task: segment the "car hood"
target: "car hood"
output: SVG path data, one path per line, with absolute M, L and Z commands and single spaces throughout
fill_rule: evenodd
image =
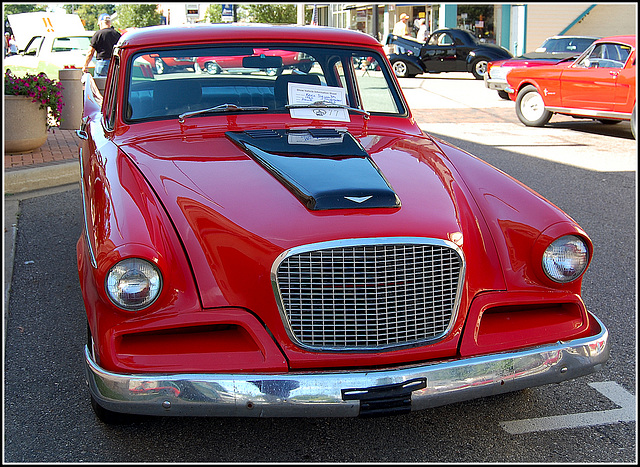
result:
M 491 66 L 512 67 L 528 67 L 532 66 L 553 65 L 559 62 L 562 59 L 538 58 L 533 58 L 519 57 L 517 58 L 509 59 L 497 61 L 493 61 Z
M 161 138 L 131 140 L 119 146 L 137 165 L 164 205 L 188 254 L 204 307 L 239 306 L 258 311 L 265 306 L 263 302 L 273 295 L 270 279 L 271 268 L 278 255 L 290 248 L 320 242 L 350 238 L 399 237 L 428 237 L 475 245 L 483 242 L 479 229 L 479 216 L 474 215 L 462 183 L 458 182 L 455 171 L 436 143 L 424 135 L 399 135 L 388 129 L 355 135 L 350 150 L 364 152 L 356 156 L 313 155 L 324 150 L 311 147 L 310 154 L 302 154 L 298 147 L 289 145 L 292 152 L 284 154 L 281 147 L 270 147 L 258 138 L 244 137 L 257 146 L 240 143 L 230 134 L 201 132 L 197 135 L 167 134 Z M 334 133 L 316 138 L 333 138 Z M 492 251 L 482 246 L 477 251 Z M 248 277 L 258 282 L 248 283 Z M 325 144 L 316 140 L 318 146 Z

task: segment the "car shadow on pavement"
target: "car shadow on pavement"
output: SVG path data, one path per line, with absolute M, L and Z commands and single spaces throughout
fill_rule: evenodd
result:
M 577 119 L 573 121 L 549 122 L 546 126 L 553 128 L 566 129 L 573 130 L 596 135 L 616 137 L 630 140 L 634 139 L 629 122 L 625 121 L 614 124 L 608 123 L 606 124 L 590 120 Z

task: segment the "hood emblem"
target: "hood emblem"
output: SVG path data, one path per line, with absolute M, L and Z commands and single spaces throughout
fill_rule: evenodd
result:
M 355 197 L 345 196 L 344 198 L 346 199 L 354 202 L 360 204 L 366 201 L 371 198 L 372 198 L 372 195 L 368 196 L 362 197 Z

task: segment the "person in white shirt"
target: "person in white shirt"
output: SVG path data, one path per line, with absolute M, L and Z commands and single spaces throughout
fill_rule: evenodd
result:
M 428 33 L 425 19 L 421 17 L 419 24 L 419 26 L 416 38 L 418 42 L 425 42 Z

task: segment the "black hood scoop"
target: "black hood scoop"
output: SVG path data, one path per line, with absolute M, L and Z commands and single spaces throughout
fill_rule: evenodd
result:
M 332 129 L 317 129 L 291 130 L 281 129 L 279 130 L 257 130 L 237 132 L 226 132 L 227 137 L 245 151 L 295 195 L 310 210 L 348 209 L 359 208 L 399 208 L 401 204 L 398 197 L 373 161 L 359 143 L 349 132 Z

